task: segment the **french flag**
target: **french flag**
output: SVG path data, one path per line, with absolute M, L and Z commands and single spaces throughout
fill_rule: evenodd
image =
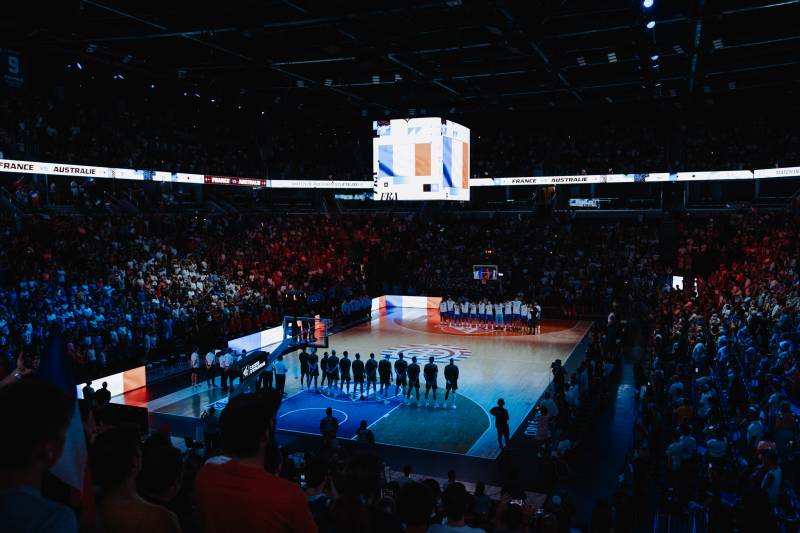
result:
M 56 385 L 69 395 L 74 404 L 74 411 L 66 435 L 66 440 L 63 452 L 56 464 L 52 467 L 50 473 L 64 485 L 64 490 L 57 491 L 67 497 L 64 503 L 78 510 L 81 524 L 85 524 L 87 520 L 93 520 L 94 508 L 94 498 L 90 473 L 88 471 L 88 459 L 87 449 L 74 381 L 72 376 L 71 363 L 66 353 L 64 340 L 60 331 L 53 330 L 44 355 L 41 359 L 37 374 L 41 380 Z

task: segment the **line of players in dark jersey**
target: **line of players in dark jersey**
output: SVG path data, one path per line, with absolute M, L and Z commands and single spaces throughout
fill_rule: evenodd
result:
M 439 306 L 440 320 L 442 324 L 458 326 L 469 326 L 480 329 L 525 332 L 529 334 L 536 334 L 542 318 L 542 308 L 536 301 L 530 304 L 517 295 L 513 300 L 501 301 L 493 301 L 486 299 L 470 301 L 462 297 L 457 301 L 450 298 L 442 300 Z
M 416 356 L 412 356 L 410 362 L 400 352 L 396 360 L 392 361 L 391 354 L 385 354 L 382 359 L 377 360 L 374 353 L 370 353 L 365 362 L 357 352 L 351 360 L 348 351 L 343 351 L 340 359 L 334 349 L 319 356 L 312 350 L 301 352 L 299 356 L 301 371 L 301 386 L 316 392 L 323 392 L 327 394 L 351 396 L 355 398 L 367 399 L 371 389 L 376 400 L 382 398 L 388 403 L 392 379 L 394 375 L 394 397 L 401 397 L 406 405 L 418 405 L 420 401 L 420 375 L 425 380 L 424 405 L 428 407 L 455 409 L 455 398 L 458 387 L 459 370 L 453 358 L 449 359 L 449 364 L 444 367 L 445 395 L 441 405 L 437 400 L 439 368 L 433 356 L 428 358 L 428 363 L 421 368 Z M 433 396 L 429 402 L 430 392 Z

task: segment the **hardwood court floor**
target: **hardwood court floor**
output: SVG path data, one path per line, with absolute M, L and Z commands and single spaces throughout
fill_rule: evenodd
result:
M 393 308 L 383 311 L 370 322 L 331 336 L 329 349 L 336 349 L 339 356 L 343 350 L 349 350 L 351 359 L 357 351 L 365 359 L 371 351 L 379 358 L 390 352 L 393 362 L 401 350 L 407 359 L 416 354 L 422 366 L 432 354 L 439 366 L 439 399 L 443 398 L 444 388 L 443 368 L 451 357 L 455 358 L 460 371 L 457 410 L 447 411 L 400 405 L 371 426 L 378 441 L 382 443 L 460 453 L 478 457 L 495 458 L 499 453 L 492 417 L 487 413 L 500 397 L 504 398 L 510 417 L 511 435 L 517 428 L 551 381 L 550 364 L 558 358 L 565 362 L 588 331 L 591 322 L 565 321 L 545 321 L 540 336 L 497 333 L 471 328 L 442 327 L 437 312 L 422 309 Z M 293 389 L 286 388 L 290 394 L 299 387 L 299 380 L 289 378 Z M 481 431 L 475 436 L 476 426 Z
M 392 308 L 375 314 L 370 322 L 331 336 L 328 351 L 336 349 L 339 356 L 347 349 L 352 359 L 359 352 L 365 361 L 371 351 L 380 359 L 389 353 L 393 363 L 401 351 L 407 358 L 416 355 L 422 367 L 432 354 L 440 367 L 437 399 L 441 402 L 444 392 L 443 368 L 453 356 L 460 370 L 459 387 L 455 410 L 445 410 L 392 403 L 376 414 L 377 402 L 370 396 L 369 408 L 361 402 L 304 392 L 300 389 L 299 364 L 295 354 L 286 358 L 288 370 L 286 390 L 289 396 L 278 415 L 278 429 L 314 433 L 325 406 L 331 406 L 346 413 L 351 422 L 366 418 L 379 443 L 494 459 L 499 453 L 492 417 L 487 413 L 502 396 L 510 415 L 510 427 L 512 436 L 551 381 L 550 364 L 558 358 L 565 362 L 590 328 L 590 322 L 545 320 L 540 335 L 525 335 L 440 325 L 437 312 L 423 309 Z M 210 404 L 225 396 L 220 389 L 209 389 L 203 384 L 195 388 L 190 387 L 156 399 L 143 400 L 137 396 L 114 398 L 116 402 L 146 405 L 150 411 L 195 418 Z

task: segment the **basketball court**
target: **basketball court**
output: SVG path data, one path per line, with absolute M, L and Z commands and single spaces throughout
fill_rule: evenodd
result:
M 510 415 L 510 428 L 513 435 L 551 381 L 550 365 L 556 359 L 567 361 L 590 328 L 589 321 L 545 320 L 538 335 L 441 325 L 437 310 L 394 307 L 374 312 L 371 321 L 330 336 L 327 351 L 335 349 L 339 358 L 346 349 L 353 360 L 357 352 L 364 361 L 374 352 L 377 360 L 389 355 L 393 364 L 401 351 L 409 361 L 415 355 L 421 367 L 433 356 L 439 368 L 437 399 L 441 406 L 444 395 L 444 367 L 453 357 L 460 371 L 456 409 L 426 407 L 423 400 L 419 405 L 405 405 L 392 384 L 388 398 L 378 398 L 372 393 L 365 398 L 321 391 L 317 392 L 300 389 L 298 351 L 285 358 L 288 369 L 286 388 L 287 396 L 278 412 L 277 427 L 279 431 L 318 435 L 319 422 L 330 406 L 340 423 L 339 438 L 353 438 L 361 420 L 366 420 L 378 443 L 382 444 L 492 459 L 499 455 L 493 418 L 488 412 L 502 396 Z M 203 384 L 196 387 L 190 387 L 156 398 L 144 388 L 114 398 L 113 402 L 147 407 L 152 424 L 158 426 L 168 423 L 177 434 L 181 428 L 195 428 L 201 413 L 211 405 L 223 408 L 228 396 L 219 388 L 210 389 Z M 421 399 L 424 395 L 424 380 L 421 379 Z

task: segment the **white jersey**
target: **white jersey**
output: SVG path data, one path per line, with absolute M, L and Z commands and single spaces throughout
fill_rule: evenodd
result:
M 504 314 L 507 315 L 511 315 L 512 311 L 512 302 L 508 301 L 504 303 Z
M 478 305 L 478 312 L 480 315 L 484 315 L 486 311 L 486 305 L 484 302 L 480 302 Z
M 493 315 L 493 306 L 491 303 L 487 303 L 485 306 L 486 310 L 486 315 L 489 316 Z
M 520 315 L 521 303 L 519 300 L 515 300 L 512 302 L 513 312 L 516 315 Z
M 520 315 L 524 317 L 527 317 L 528 313 L 528 306 L 525 304 L 521 304 L 519 312 Z
M 447 305 L 447 308 L 448 312 L 453 312 L 453 310 L 455 306 L 455 302 L 451 299 L 450 299 L 446 301 Z
M 467 314 L 469 310 L 469 306 L 468 302 L 462 302 L 461 305 L 461 310 L 462 314 Z
M 460 305 L 456 304 L 454 307 L 453 313 L 457 316 L 461 314 L 460 309 Z
M 537 304 L 534 307 L 535 312 L 535 316 L 537 320 L 541 319 L 542 311 L 541 306 Z
M 470 314 L 474 314 L 473 315 L 477 314 L 477 307 L 475 303 L 473 302 L 474 303 L 470 303 Z
M 444 300 L 440 302 L 439 309 L 440 313 L 445 313 L 447 310 L 447 304 Z
M 495 303 L 494 306 L 495 314 L 498 315 L 503 315 L 503 304 L 499 303 Z

